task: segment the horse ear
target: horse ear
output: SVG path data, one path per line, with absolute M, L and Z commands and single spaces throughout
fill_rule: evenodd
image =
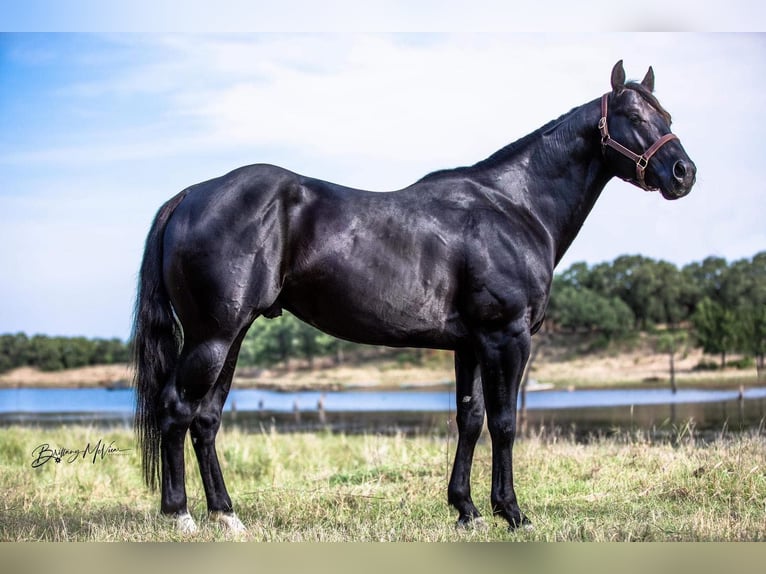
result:
M 623 88 L 626 80 L 626 75 L 623 66 L 623 60 L 619 60 L 613 68 L 611 76 L 611 83 L 613 91 L 617 92 Z
M 646 75 L 642 81 L 641 84 L 651 92 L 655 91 L 654 90 L 655 78 L 653 69 L 650 65 Z

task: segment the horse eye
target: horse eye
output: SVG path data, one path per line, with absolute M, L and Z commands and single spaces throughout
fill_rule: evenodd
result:
M 643 121 L 643 120 L 640 115 L 636 113 L 633 113 L 629 115 L 629 120 L 635 125 L 640 125 Z

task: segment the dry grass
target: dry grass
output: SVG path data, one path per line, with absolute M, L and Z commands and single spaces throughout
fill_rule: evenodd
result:
M 532 531 L 508 532 L 501 521 L 491 520 L 488 531 L 455 531 L 455 514 L 446 504 L 446 486 L 455 440 L 433 437 L 247 434 L 228 430 L 218 439 L 225 476 L 238 513 L 248 528 L 247 541 L 456 541 L 460 540 L 577 541 L 766 540 L 766 436 L 757 433 L 723 436 L 708 445 L 697 442 L 687 431 L 671 442 L 654 442 L 640 435 L 595 439 L 587 446 L 564 437 L 535 437 L 518 442 L 515 452 L 516 485 L 523 509 L 536 524 Z M 74 449 L 101 440 L 121 448 L 133 448 L 133 437 L 128 430 L 105 431 L 86 427 L 62 427 L 57 429 L 5 428 L 0 439 L 0 540 L 7 541 L 163 541 L 183 539 L 158 514 L 158 494 L 148 492 L 141 483 L 136 452 L 90 460 L 51 462 L 32 469 L 32 450 L 42 442 Z M 191 540 L 224 540 L 227 535 L 205 520 L 204 496 L 195 463 L 189 462 L 187 472 L 190 509 L 202 528 Z M 478 446 L 473 480 L 476 503 L 485 515 L 489 513 L 490 450 L 485 440 Z

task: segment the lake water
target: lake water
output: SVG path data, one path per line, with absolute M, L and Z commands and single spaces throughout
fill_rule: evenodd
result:
M 625 426 L 648 428 L 664 424 L 680 424 L 691 419 L 701 427 L 719 428 L 723 425 L 745 427 L 760 426 L 766 415 L 766 387 L 746 388 L 741 401 L 737 389 L 680 389 L 675 395 L 668 389 L 591 389 L 570 391 L 560 390 L 539 391 L 527 393 L 528 420 L 534 426 L 572 426 L 606 428 Z M 377 431 L 384 428 L 399 427 L 415 430 L 453 424 L 455 395 L 448 391 L 378 391 L 372 390 L 325 392 L 314 391 L 288 392 L 252 389 L 233 389 L 225 405 L 225 420 L 249 428 L 276 426 L 286 430 L 300 430 L 327 426 L 339 430 Z M 127 425 L 131 424 L 134 405 L 133 389 L 53 389 L 19 388 L 0 390 L 0 422 L 9 423 L 82 422 L 117 421 Z
M 454 392 L 442 391 L 347 391 L 325 392 L 315 391 L 291 392 L 251 389 L 235 389 L 230 392 L 224 411 L 266 411 L 280 413 L 294 412 L 296 407 L 303 412 L 317 411 L 321 399 L 326 412 L 405 412 L 409 411 L 430 412 L 448 412 L 454 409 Z M 680 389 L 675 395 L 668 389 L 586 389 L 573 391 L 555 390 L 528 393 L 526 402 L 528 410 L 547 409 L 581 409 L 586 408 L 720 402 L 738 400 L 738 389 Z M 61 413 L 82 412 L 132 414 L 134 406 L 134 394 L 132 389 L 109 390 L 98 388 L 66 389 L 31 388 L 0 389 L 0 414 L 15 413 Z M 747 400 L 766 399 L 766 387 L 745 389 L 743 398 Z

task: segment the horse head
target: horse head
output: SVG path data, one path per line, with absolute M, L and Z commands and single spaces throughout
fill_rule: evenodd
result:
M 603 96 L 601 118 L 599 126 L 604 157 L 615 175 L 648 190 L 659 190 L 665 199 L 678 199 L 688 194 L 696 180 L 696 166 L 688 156 L 676 135 L 670 131 L 671 115 L 662 107 L 654 95 L 654 73 L 651 66 L 642 82 L 626 82 L 622 59 L 613 67 L 611 79 L 612 91 Z

